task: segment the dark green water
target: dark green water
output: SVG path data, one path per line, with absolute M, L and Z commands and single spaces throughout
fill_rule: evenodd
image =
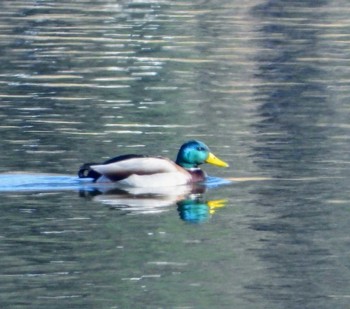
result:
M 0 308 L 243 308 L 296 308 L 346 308 L 350 298 L 349 180 L 349 119 L 350 4 L 345 1 L 210 1 L 190 2 L 168 1 L 27 1 L 2 1 L 0 16 L 0 163 L 0 283 Z M 185 141 L 194 138 L 202 140 L 210 146 L 213 152 L 230 164 L 230 168 L 204 167 L 211 176 L 238 179 L 230 184 L 211 188 L 197 198 L 188 199 L 188 192 L 171 191 L 159 198 L 145 195 L 142 199 L 109 192 L 105 194 L 93 195 L 91 187 L 74 182 L 76 171 L 82 162 L 100 161 L 119 154 L 143 153 L 175 157 L 179 146 Z

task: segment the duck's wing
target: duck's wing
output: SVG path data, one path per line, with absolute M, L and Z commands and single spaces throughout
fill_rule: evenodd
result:
M 128 154 L 127 155 L 123 155 L 112 158 L 102 163 L 86 163 L 81 166 L 78 172 L 79 179 L 80 178 L 93 178 L 95 182 L 98 179 L 103 176 L 102 174 L 91 168 L 92 166 L 106 164 L 114 163 L 120 161 L 127 160 L 133 158 L 140 158 L 145 157 L 144 155 Z
M 90 168 L 94 171 L 108 178 L 113 181 L 119 181 L 127 178 L 132 175 L 149 175 L 165 173 L 171 173 L 178 172 L 182 169 L 173 162 L 168 159 L 160 157 L 151 157 L 141 156 L 128 155 L 119 157 L 106 161 L 104 164 L 91 165 Z
M 103 164 L 108 164 L 113 163 L 130 159 L 139 158 L 141 158 L 150 157 L 145 155 L 129 154 L 125 154 L 127 155 L 122 155 L 106 160 L 108 161 L 103 162 Z M 95 165 L 97 165 L 96 163 Z

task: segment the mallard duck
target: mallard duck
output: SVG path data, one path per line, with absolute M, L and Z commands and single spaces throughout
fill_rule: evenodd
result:
M 176 161 L 174 162 L 167 158 L 131 154 L 119 156 L 108 160 L 101 164 L 95 163 L 84 163 L 79 170 L 78 175 L 81 178 L 92 178 L 94 182 L 116 182 L 119 186 L 144 187 L 154 187 L 175 186 L 195 183 L 204 181 L 206 177 L 206 173 L 199 168 L 200 164 L 207 163 L 222 167 L 228 167 L 228 164 L 215 156 L 204 143 L 196 140 L 191 140 L 182 145 L 178 153 Z

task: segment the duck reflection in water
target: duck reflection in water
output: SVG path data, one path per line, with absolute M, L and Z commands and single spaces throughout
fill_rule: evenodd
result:
M 197 196 L 194 198 L 190 198 L 177 202 L 179 215 L 181 219 L 187 222 L 194 223 L 199 223 L 208 221 L 210 218 L 216 211 L 218 209 L 226 206 L 227 200 L 223 199 L 217 200 L 204 200 L 201 196 Z
M 226 200 L 222 199 L 218 200 L 208 200 L 204 197 L 207 190 L 207 186 L 200 184 L 194 184 L 190 185 L 171 187 L 151 188 L 113 188 L 100 186 L 92 187 L 88 187 L 80 192 L 80 197 L 88 198 L 109 206 L 110 208 L 120 210 L 130 214 L 156 214 L 171 210 L 171 206 L 177 205 L 178 212 L 181 219 L 187 222 L 194 223 L 199 223 L 208 221 L 215 212 L 226 205 Z

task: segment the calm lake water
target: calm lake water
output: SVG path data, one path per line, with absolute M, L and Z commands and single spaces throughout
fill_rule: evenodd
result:
M 348 308 L 350 294 L 350 215 L 349 194 L 350 145 L 349 141 L 350 97 L 350 2 L 338 0 L 165 1 L 149 0 L 122 1 L 110 0 L 45 1 L 33 0 L 2 1 L 0 16 L 0 148 L 0 283 L 0 308 L 199 308 L 277 309 L 282 308 Z M 193 196 L 193 188 L 178 188 L 152 194 L 145 192 L 117 192 L 109 187 L 94 188 L 91 184 L 77 182 L 76 172 L 82 162 L 101 161 L 118 154 L 143 153 L 174 157 L 183 141 L 196 138 L 206 142 L 215 154 L 229 163 L 229 168 L 204 167 L 211 177 L 208 187 L 197 188 Z M 221 184 L 224 179 L 234 179 L 230 184 Z

